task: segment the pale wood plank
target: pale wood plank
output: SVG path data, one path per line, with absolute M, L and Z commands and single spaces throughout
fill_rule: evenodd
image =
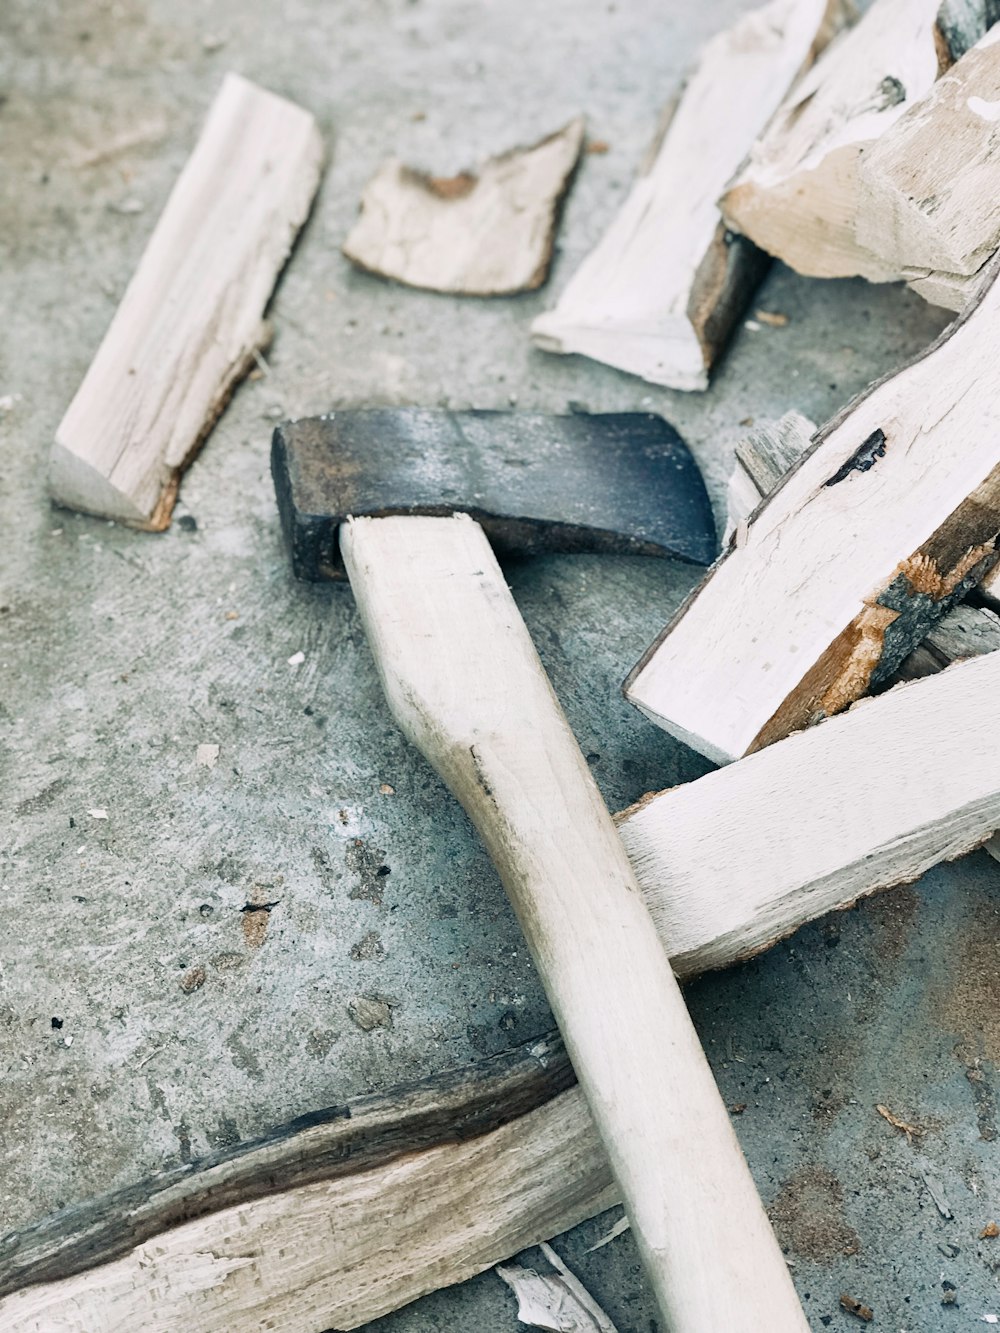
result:
M 476 825 L 514 906 L 625 1200 L 645 1267 L 669 1327 L 681 1333 L 738 1326 L 747 1333 L 807 1328 L 797 1297 L 667 959 L 639 893 L 624 850 L 578 745 L 563 715 L 481 527 L 463 514 L 448 518 L 395 517 L 351 520 L 339 530 L 342 552 L 390 707 L 401 729 L 440 773 Z
M 168 526 L 180 476 L 269 334 L 262 317 L 277 276 L 308 213 L 321 174 L 322 142 L 311 114 L 235 74 L 227 74 L 195 149 L 180 175 L 120 305 L 86 375 L 58 429 L 50 466 L 50 488 L 56 503 L 144 528 L 161 529 Z
M 723 557 L 626 682 L 628 697 L 660 725 L 719 762 L 726 762 L 845 707 L 871 688 L 885 682 L 936 621 L 996 562 L 995 540 L 1000 529 L 1000 440 L 991 424 L 1000 384 L 1000 366 L 995 355 L 1000 289 L 992 280 L 980 302 L 959 319 L 925 355 L 857 400 L 821 433 L 815 446 L 755 514 L 744 543 Z
M 876 282 L 899 279 L 900 268 L 862 246 L 855 235 L 859 158 L 934 84 L 942 61 L 950 62 L 937 21 L 940 0 L 875 0 L 855 28 L 831 46 L 797 86 L 751 151 L 748 162 L 726 191 L 719 205 L 727 224 L 801 273 L 824 277 L 860 275 Z
M 539 287 L 548 275 L 560 205 L 578 160 L 583 141 L 584 121 L 580 116 L 555 133 L 528 148 L 515 149 L 489 160 L 477 171 L 445 179 L 428 176 L 392 159 L 384 164 L 364 189 L 359 217 L 344 244 L 343 253 L 361 268 L 409 285 L 437 291 L 482 296 L 507 294 Z
M 856 705 L 849 711 L 687 785 L 647 798 L 620 821 L 620 831 L 659 931 L 670 943 L 673 965 L 682 973 L 722 964 L 742 949 L 749 957 L 785 935 L 791 914 L 799 922 L 846 905 L 869 892 L 916 879 L 933 865 L 979 847 L 1000 825 L 1000 653 L 990 652 Z
M 993 28 L 876 142 L 864 154 L 858 172 L 859 187 L 855 231 L 858 242 L 900 271 L 911 267 L 965 277 L 978 273 L 1000 243 L 1000 26 Z
M 726 235 L 715 201 L 793 82 L 847 18 L 843 0 L 773 0 L 709 41 L 681 94 L 650 168 L 642 175 L 601 241 L 573 276 L 554 309 L 537 318 L 532 327 L 533 341 L 547 351 L 583 354 L 662 385 L 687 390 L 707 388 L 708 374 L 765 268 L 763 258 L 751 245 Z

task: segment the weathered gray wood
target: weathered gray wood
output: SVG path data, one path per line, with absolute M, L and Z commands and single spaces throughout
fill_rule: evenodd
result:
M 627 696 L 660 725 L 719 762 L 728 762 L 844 707 L 887 680 L 928 631 L 994 565 L 1000 521 L 1000 438 L 990 425 L 1000 387 L 1000 367 L 993 349 L 1000 326 L 1000 294 L 994 265 L 984 294 L 923 356 L 858 399 L 821 432 L 811 450 L 755 514 L 744 541 L 721 559 L 629 677 Z
M 365 188 L 359 217 L 343 245 L 344 255 L 366 270 L 412 286 L 438 291 L 481 296 L 507 294 L 539 287 L 547 277 L 561 202 L 578 160 L 584 137 L 584 120 L 580 117 L 529 148 L 515 149 L 487 161 L 476 173 L 464 172 L 449 178 L 432 177 L 392 159 L 383 165 Z
M 277 277 L 309 210 L 320 176 L 323 143 L 310 113 L 234 74 L 228 74 L 214 103 L 196 147 L 181 173 L 107 333 L 57 431 L 50 464 L 50 489 L 56 503 L 144 528 L 161 529 L 168 526 L 181 474 L 214 424 L 236 385 L 270 335 L 262 316 Z
M 816 424 L 796 411 L 791 411 L 776 421 L 755 425 L 736 446 L 734 467 L 729 479 L 727 493 L 727 525 L 723 540 L 724 547 L 740 523 L 745 522 L 767 494 L 775 488 L 786 473 L 806 451 L 817 428 Z

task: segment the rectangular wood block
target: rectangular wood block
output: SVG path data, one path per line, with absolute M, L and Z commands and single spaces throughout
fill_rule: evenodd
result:
M 230 72 L 214 102 L 197 145 L 177 181 L 121 303 L 85 377 L 59 427 L 51 457 L 50 486 L 53 499 L 64 506 L 146 528 L 161 529 L 168 525 L 180 474 L 216 420 L 238 380 L 250 368 L 255 351 L 269 340 L 263 314 L 277 277 L 307 216 L 321 173 L 322 143 L 313 117 L 303 109 Z

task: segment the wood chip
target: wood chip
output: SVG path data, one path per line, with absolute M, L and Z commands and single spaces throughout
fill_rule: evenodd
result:
M 755 310 L 755 318 L 763 324 L 773 327 L 783 328 L 789 324 L 789 316 L 783 313 L 763 310 Z
M 111 325 L 57 431 L 50 467 L 50 487 L 56 503 L 155 531 L 168 526 L 181 474 L 214 424 L 238 380 L 251 368 L 254 351 L 270 337 L 262 316 L 277 277 L 309 208 L 319 179 L 322 145 L 314 120 L 306 111 L 234 74 L 227 75 L 198 143 L 176 184 Z
M 924 1168 L 921 1172 L 921 1176 L 940 1215 L 947 1220 L 953 1219 L 954 1214 L 943 1184 L 933 1171 L 929 1168 Z
M 554 309 L 536 319 L 531 330 L 536 344 L 547 351 L 582 354 L 674 389 L 706 389 L 709 369 L 721 351 L 767 266 L 756 247 L 725 232 L 716 200 L 788 90 L 820 49 L 846 20 L 846 7 L 837 0 L 772 0 L 710 40 L 678 99 L 648 171 L 643 173 L 605 235 L 571 279 Z
M 607 1315 L 548 1245 L 542 1244 L 541 1249 L 557 1271 L 556 1275 L 541 1274 L 518 1265 L 498 1266 L 494 1271 L 514 1293 L 518 1302 L 518 1319 L 527 1325 L 557 1333 L 617 1333 L 615 1326 Z
M 587 1248 L 587 1253 L 591 1253 L 602 1248 L 630 1229 L 630 1223 L 627 1216 L 622 1216 L 618 1221 L 592 1245 Z
M 392 159 L 385 163 L 363 191 L 360 216 L 343 246 L 344 255 L 366 270 L 409 285 L 437 291 L 482 296 L 505 294 L 536 288 L 547 278 L 560 206 L 583 144 L 584 120 L 578 117 L 555 133 L 528 148 L 514 149 L 485 163 L 475 174 L 466 171 L 450 178 L 432 177 Z
M 847 1294 L 842 1294 L 839 1302 L 842 1308 L 864 1321 L 869 1322 L 873 1319 L 874 1315 L 873 1310 L 855 1298 Z
M 989 1221 L 979 1234 L 979 1238 L 984 1239 L 990 1239 L 1000 1237 L 1000 1228 L 996 1221 Z
M 907 1141 L 911 1143 L 914 1137 L 919 1137 L 925 1132 L 922 1128 L 905 1122 L 896 1116 L 883 1104 L 877 1104 L 875 1109 L 887 1122 L 906 1135 Z

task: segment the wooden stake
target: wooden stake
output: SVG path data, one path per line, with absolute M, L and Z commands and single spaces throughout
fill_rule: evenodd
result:
M 727 224 L 801 273 L 823 277 L 861 275 L 876 282 L 900 278 L 900 266 L 865 248 L 854 233 L 858 206 L 858 165 L 861 157 L 933 84 L 941 68 L 952 61 L 937 21 L 940 0 L 875 0 L 856 27 L 830 48 L 796 87 L 751 152 L 747 164 L 726 191 L 719 205 Z
M 855 401 L 821 433 L 815 445 L 754 515 L 743 543 L 720 560 L 626 682 L 627 696 L 660 725 L 718 762 L 728 762 L 841 709 L 886 681 L 937 620 L 994 565 L 1000 521 L 1000 439 L 990 425 L 1000 380 L 994 343 L 1000 331 L 1000 291 L 993 268 L 985 295 L 920 358 Z
M 715 202 L 793 81 L 846 20 L 845 0 L 772 0 L 708 43 L 675 108 L 649 171 L 641 177 L 602 240 L 571 279 L 555 309 L 537 318 L 532 327 L 534 342 L 548 352 L 581 353 L 668 387 L 690 390 L 707 388 L 708 374 L 767 265 L 755 246 L 726 234 Z
M 323 144 L 309 113 L 236 75 L 227 74 L 198 143 L 177 182 L 103 342 L 58 429 L 50 467 L 51 496 L 60 505 L 156 531 L 168 527 L 180 477 L 269 334 L 262 315 L 279 272 L 306 217 L 319 180 Z

